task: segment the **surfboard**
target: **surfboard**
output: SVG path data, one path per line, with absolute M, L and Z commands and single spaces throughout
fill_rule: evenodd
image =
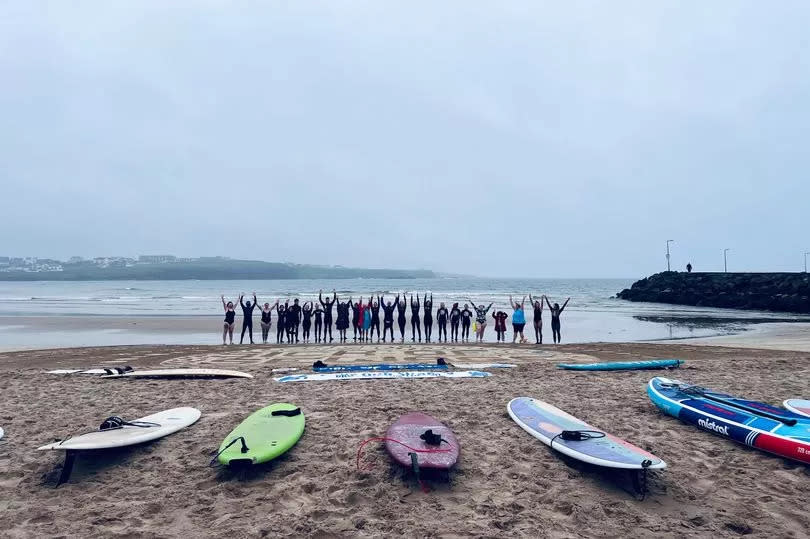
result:
M 402 364 L 380 363 L 381 364 L 347 365 L 338 365 L 317 367 L 313 366 L 313 371 L 326 373 L 335 372 L 381 371 L 419 370 L 447 370 L 450 365 L 442 364 L 436 364 L 416 363 Z
M 415 457 L 417 469 L 450 469 L 457 463 L 460 452 L 460 445 L 451 429 L 436 419 L 426 414 L 418 412 L 412 412 L 402 416 L 389 427 L 386 433 L 385 449 L 396 463 L 408 467 L 413 467 Z
M 783 406 L 788 410 L 792 412 L 803 416 L 810 417 L 810 400 L 798 399 L 788 399 L 783 402 Z
M 570 457 L 591 464 L 606 467 L 632 470 L 661 469 L 666 468 L 666 463 L 658 457 L 615 436 L 592 426 L 577 418 L 547 403 L 528 397 L 518 397 L 507 403 L 507 411 L 514 421 L 528 433 L 553 449 Z M 585 439 L 572 439 L 578 436 L 565 434 L 581 432 Z
M 450 372 L 434 371 L 370 371 L 365 372 L 325 373 L 302 374 L 298 375 L 290 375 L 274 378 L 276 382 L 294 382 L 317 381 L 342 380 L 401 379 L 432 378 L 477 378 L 490 376 L 492 374 L 481 371 L 454 371 Z
M 683 360 L 675 359 L 660 359 L 656 360 L 619 362 L 608 362 L 581 364 L 557 364 L 558 368 L 570 370 L 584 370 L 597 371 L 620 370 L 638 370 L 649 369 L 676 368 L 685 362 Z
M 697 427 L 749 446 L 787 458 L 810 464 L 810 418 L 786 409 L 755 401 L 735 397 L 698 386 L 661 377 L 655 377 L 648 383 L 647 392 L 652 402 L 665 413 Z
M 4 435 L 4 431 L 2 427 L 0 427 L 0 439 L 2 439 Z
M 283 454 L 293 447 L 302 436 L 305 426 L 305 417 L 298 406 L 287 403 L 275 403 L 259 410 L 250 415 L 228 434 L 220 445 L 217 460 L 223 465 L 258 464 L 272 460 Z
M 133 371 L 132 367 L 127 366 L 123 367 L 96 368 L 84 370 L 80 369 L 62 369 L 47 371 L 45 372 L 49 374 L 82 374 L 93 375 L 116 374 L 120 374 Z
M 146 370 L 133 371 L 127 372 L 100 376 L 105 379 L 112 378 L 235 378 L 254 378 L 250 374 L 237 371 L 216 369 L 176 368 L 178 369 Z
M 142 443 L 158 439 L 173 433 L 196 422 L 202 413 L 197 409 L 188 407 L 182 407 L 167 410 L 139 418 L 130 422 L 140 424 L 140 426 L 123 425 L 122 427 L 105 430 L 98 430 L 41 446 L 37 450 L 79 450 L 104 449 L 128 446 Z

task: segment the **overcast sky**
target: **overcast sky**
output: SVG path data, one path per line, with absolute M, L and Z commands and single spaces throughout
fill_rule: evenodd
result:
M 181 256 L 221 255 L 277 261 L 379 267 L 403 267 L 496 276 L 555 277 L 636 277 L 665 269 L 665 240 L 674 239 L 672 264 L 681 269 L 690 259 L 697 270 L 722 270 L 722 248 L 729 248 L 729 270 L 800 270 L 810 238 L 810 2 L 676 1 L 593 2 L 359 1 L 46 2 L 11 0 L 0 3 L 0 255 L 54 257 L 172 253 Z

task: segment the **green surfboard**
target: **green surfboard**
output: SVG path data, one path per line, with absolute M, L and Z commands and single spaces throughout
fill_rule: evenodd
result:
M 305 417 L 299 407 L 288 403 L 275 403 L 256 411 L 239 424 L 221 443 L 217 460 L 224 465 L 260 464 L 274 459 L 288 451 L 302 436 L 305 425 Z

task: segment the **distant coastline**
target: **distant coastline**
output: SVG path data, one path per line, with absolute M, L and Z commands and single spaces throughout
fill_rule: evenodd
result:
M 339 266 L 324 266 L 231 259 L 223 257 L 183 259 L 168 255 L 160 256 L 143 256 L 136 260 L 122 257 L 87 259 L 74 258 L 66 262 L 49 259 L 17 259 L 0 257 L 0 281 L 72 281 L 135 280 L 202 280 L 333 279 L 371 278 L 398 279 L 432 278 L 437 275 L 430 270 L 350 268 Z

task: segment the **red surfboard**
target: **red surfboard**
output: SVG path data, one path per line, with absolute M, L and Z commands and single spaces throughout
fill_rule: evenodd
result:
M 452 430 L 434 418 L 424 413 L 414 412 L 403 415 L 388 428 L 386 435 L 385 448 L 394 460 L 402 466 L 413 467 L 415 458 L 418 468 L 448 470 L 456 464 L 460 453 L 460 446 Z

